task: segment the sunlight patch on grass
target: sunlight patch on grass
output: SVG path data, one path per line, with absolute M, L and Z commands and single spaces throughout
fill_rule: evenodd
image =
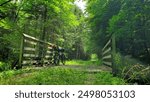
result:
M 94 60 L 89 61 L 77 60 L 72 60 L 70 61 L 66 61 L 66 65 L 86 65 L 84 66 L 88 65 L 86 66 L 91 65 L 100 65 L 98 66 L 102 65 L 102 62 L 100 60 L 94 61 L 96 60 L 92 61 Z

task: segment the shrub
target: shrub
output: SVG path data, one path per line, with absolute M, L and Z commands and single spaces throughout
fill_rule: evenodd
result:
M 124 74 L 124 78 L 127 79 L 128 82 L 135 83 L 135 82 L 139 84 L 150 84 L 150 77 L 149 79 L 150 75 L 150 67 L 147 67 L 143 65 L 139 64 L 134 64 L 136 65 L 132 65 L 130 68 L 126 68 L 123 73 Z
M 116 53 L 115 58 L 115 63 L 120 66 L 121 64 L 122 66 L 122 58 L 120 53 Z
M 148 66 L 144 66 L 143 63 L 135 59 L 130 56 L 126 56 L 124 57 L 119 53 L 118 52 L 115 56 L 115 65 L 117 69 L 117 76 L 121 77 L 121 78 L 125 79 L 130 83 L 146 84 L 150 84 L 150 68 Z
M 0 63 L 0 71 L 9 70 L 11 68 L 9 63 L 1 62 Z
M 123 68 L 123 64 L 124 66 L 123 62 L 123 58 L 120 53 L 116 53 L 115 56 L 114 61 L 117 72 L 117 76 L 121 76 Z

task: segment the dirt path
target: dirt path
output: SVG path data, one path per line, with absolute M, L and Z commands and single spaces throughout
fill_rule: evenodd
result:
M 58 66 L 55 67 L 59 68 L 65 68 L 63 67 L 67 68 L 78 69 L 82 71 L 93 72 L 94 73 L 95 72 L 99 72 L 104 71 L 111 72 L 112 69 L 110 67 L 102 66 L 91 65 L 87 66 L 83 65 L 67 65 L 63 66 L 62 65 Z
M 74 69 L 76 69 L 82 71 L 84 71 L 86 73 L 87 77 L 87 79 L 85 79 L 84 84 L 87 85 L 94 85 L 95 80 L 96 78 L 95 79 L 95 74 L 105 71 L 103 72 L 111 72 L 111 68 L 105 66 L 91 65 L 58 65 L 60 66 L 56 66 L 42 67 L 37 67 L 31 68 L 31 70 L 38 71 L 43 70 L 49 68 L 62 68 L 62 69 L 66 68 L 71 69 L 69 68 Z M 32 72 L 27 72 L 29 73 L 25 73 L 21 75 L 16 76 L 15 79 L 18 78 L 18 79 L 26 77 L 30 77 L 32 74 Z
M 87 85 L 94 85 L 95 75 L 94 74 L 104 71 L 106 72 L 110 72 L 113 70 L 111 68 L 104 66 L 88 65 L 90 66 L 80 65 L 65 65 L 65 68 L 69 68 L 76 69 L 87 72 L 88 73 L 87 76 L 88 76 L 84 83 Z M 57 69 L 59 67 L 60 68 L 64 68 L 64 66 L 57 66 Z

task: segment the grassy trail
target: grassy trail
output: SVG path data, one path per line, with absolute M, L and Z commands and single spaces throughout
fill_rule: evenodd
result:
M 62 65 L 58 66 L 54 66 L 38 68 L 39 67 L 33 68 L 27 68 L 18 70 L 14 70 L 6 71 L 0 73 L 0 84 L 5 85 L 102 85 L 121 84 L 125 84 L 125 81 L 119 78 L 113 77 L 110 73 L 111 69 L 106 67 L 97 65 L 94 63 L 79 61 L 72 61 L 68 62 L 67 62 L 65 66 Z
M 78 64 L 80 63 L 76 64 L 73 64 L 75 65 L 71 64 L 65 66 L 65 68 L 68 68 L 77 69 L 86 73 L 87 77 L 87 79 L 85 79 L 84 84 L 87 85 L 93 85 L 96 83 L 94 83 L 96 79 L 95 75 L 101 72 L 111 72 L 111 68 L 105 66 L 101 66 L 93 64 L 91 64 L 87 65 L 82 63 L 83 64 Z M 61 65 L 60 68 L 62 67 Z

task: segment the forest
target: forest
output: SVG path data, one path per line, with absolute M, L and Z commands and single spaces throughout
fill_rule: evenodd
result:
M 62 66 L 65 70 L 65 71 L 57 69 L 57 70 L 52 69 L 52 72 L 48 73 L 61 73 L 62 76 L 69 75 L 69 77 L 75 77 L 77 73 L 77 75 L 83 74 L 83 76 L 78 76 L 76 82 L 80 79 L 88 79 L 85 83 L 84 82 L 74 83 L 61 82 L 57 83 L 53 82 L 51 84 L 127 84 L 127 83 L 150 84 L 150 0 L 0 0 L 0 77 L 0 84 L 15 84 L 15 77 L 23 73 L 30 73 L 34 71 L 34 69 L 20 70 L 22 69 L 16 70 L 14 65 L 19 58 L 22 35 L 25 34 L 32 36 L 40 40 L 54 44 L 62 47 L 65 49 L 66 57 L 66 65 Z M 115 69 L 117 69 L 115 75 L 111 75 L 114 73 L 101 72 L 96 75 L 87 74 L 76 71 L 75 72 L 70 68 L 68 72 L 64 67 L 68 65 L 76 64 L 83 65 L 83 67 L 94 64 L 96 69 L 98 66 L 102 67 L 103 60 L 103 49 L 105 45 L 112 36 L 113 34 L 115 37 L 115 54 L 113 54 L 113 63 L 115 63 Z M 82 11 L 79 6 L 75 4 L 75 1 L 81 1 L 86 3 L 86 9 Z M 90 76 L 95 77 L 96 82 L 91 83 L 87 83 L 90 79 L 87 78 Z M 108 83 L 101 79 L 102 82 L 100 82 L 100 77 L 106 77 L 103 79 L 111 78 Z M 22 83 L 18 82 L 18 84 L 40 84 L 38 83 L 28 83 L 29 80 L 26 79 L 26 83 Z M 44 76 L 50 75 L 43 70 Z M 41 85 L 44 79 L 39 78 L 38 76 Z M 13 83 L 9 82 L 12 77 L 14 77 Z M 35 73 L 40 76 L 39 71 Z M 73 73 L 73 76 L 67 73 Z M 35 75 L 33 79 L 30 80 L 36 79 Z M 11 75 L 4 76 L 11 73 Z M 74 80 L 72 79 L 65 79 L 68 80 Z M 43 83 L 45 84 L 50 84 L 50 83 Z M 24 75 L 21 76 L 25 77 Z

